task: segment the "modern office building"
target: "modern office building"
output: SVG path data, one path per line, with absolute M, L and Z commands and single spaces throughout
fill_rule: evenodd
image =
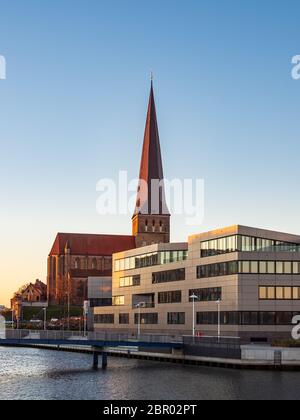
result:
M 191 296 L 195 294 L 195 312 L 196 334 L 217 335 L 220 320 L 222 335 L 239 337 L 251 341 L 261 341 L 291 338 L 293 316 L 300 313 L 300 236 L 240 226 L 234 226 L 226 228 L 189 237 L 188 243 L 178 244 L 157 244 L 116 254 L 113 257 L 112 306 L 103 308 L 95 308 L 94 319 L 94 327 L 98 330 L 106 329 L 136 333 L 139 322 L 143 333 L 186 334 L 191 336 L 193 325 L 193 305 Z

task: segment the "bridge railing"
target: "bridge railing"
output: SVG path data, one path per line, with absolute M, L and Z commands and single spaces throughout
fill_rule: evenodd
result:
M 160 344 L 177 343 L 182 343 L 183 339 L 179 337 L 164 335 L 143 334 L 139 335 L 108 332 L 92 332 L 60 331 L 56 331 L 12 330 L 6 330 L 6 340 L 29 341 L 48 341 L 46 342 L 69 341 L 106 342 L 107 343 L 112 342 L 123 343 L 156 343 Z

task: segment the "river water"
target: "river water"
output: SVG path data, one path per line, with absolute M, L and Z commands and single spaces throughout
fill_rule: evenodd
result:
M 275 400 L 280 399 L 300 399 L 300 373 L 294 372 L 274 372 L 242 371 L 211 368 L 193 367 L 185 367 L 161 363 L 113 358 L 108 359 L 108 370 L 92 371 L 92 355 L 47 351 L 31 349 L 0 348 L 0 400 L 10 399 L 33 400 L 117 400 L 207 400 L 220 399 L 224 400 L 255 399 Z

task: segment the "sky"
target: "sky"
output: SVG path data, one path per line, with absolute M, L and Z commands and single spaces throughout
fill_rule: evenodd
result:
M 9 304 L 9 299 L 19 286 L 37 279 L 46 280 L 47 257 L 57 232 L 131 234 L 131 216 L 101 216 L 96 212 L 97 181 L 104 178 L 117 179 L 119 170 L 126 170 L 132 179 L 138 176 L 150 81 L 149 76 L 151 69 L 155 76 L 155 91 L 165 174 L 167 179 L 180 178 L 203 179 L 205 183 L 204 218 L 202 225 L 188 226 L 182 216 L 172 218 L 172 241 L 186 241 L 189 234 L 234 224 L 242 224 L 300 234 L 299 155 L 300 150 L 299 133 L 300 82 L 291 78 L 292 57 L 300 53 L 299 30 L 300 4 L 298 0 L 184 0 L 87 0 L 53 0 L 49 2 L 37 0 L 0 0 L 0 55 L 5 57 L 7 65 L 7 80 L 0 80 L 0 205 L 0 304 Z

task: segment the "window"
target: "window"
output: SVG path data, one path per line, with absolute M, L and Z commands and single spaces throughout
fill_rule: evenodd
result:
M 272 300 L 274 300 L 276 297 L 276 288 L 274 287 L 268 287 L 267 290 L 267 299 Z
M 94 322 L 100 324 L 114 324 L 114 314 L 101 314 L 99 315 L 95 315 L 94 318 Z
M 292 274 L 292 263 L 290 262 L 284 262 L 284 274 Z
M 176 313 L 168 313 L 168 325 L 184 325 L 185 323 L 185 313 L 183 312 L 179 312 L 181 313 L 174 312 Z
M 207 289 L 202 289 L 190 290 L 189 292 L 189 296 L 195 295 L 199 298 L 199 302 L 208 302 L 222 300 L 222 289 L 220 288 L 205 288 Z M 192 302 L 191 298 L 189 302 Z
M 121 271 L 120 268 L 120 260 L 116 260 L 115 263 L 114 271 L 117 272 Z
M 262 300 L 266 300 L 268 298 L 267 291 L 267 287 L 260 287 L 259 290 L 259 299 Z
M 275 262 L 269 262 L 271 261 L 267 262 L 267 273 L 270 274 L 275 274 L 276 272 L 275 266 Z
M 125 304 L 125 296 L 115 296 L 117 297 L 113 297 L 113 306 L 124 306 Z
M 284 288 L 282 287 L 277 287 L 276 290 L 276 299 L 279 300 L 283 300 L 284 298 Z
M 112 298 L 91 298 L 90 300 L 89 298 L 90 306 L 91 308 L 100 307 L 112 306 Z
M 197 279 L 223 276 L 232 275 L 238 274 L 238 264 L 237 260 L 232 262 L 225 263 L 221 263 L 209 265 L 198 266 L 197 269 Z
M 182 299 L 182 292 L 180 291 L 174 291 L 170 292 L 164 292 L 158 293 L 158 303 L 161 304 L 166 304 L 181 303 Z
M 119 283 L 120 288 L 127 287 L 131 287 L 140 286 L 140 280 L 141 280 L 140 276 L 130 276 L 128 277 L 124 277 L 120 278 Z
M 291 325 L 292 319 L 295 315 L 299 315 L 299 313 L 287 312 L 246 312 L 221 312 L 221 325 L 236 325 L 259 326 L 270 325 L 274 326 L 279 325 L 285 326 Z M 197 312 L 197 325 L 218 325 L 218 312 Z
M 293 298 L 292 296 L 293 300 L 300 300 L 300 288 L 298 287 L 294 287 L 292 288 Z
M 300 263 L 298 262 L 293 262 L 293 274 L 300 274 Z
M 81 263 L 80 258 L 76 258 L 75 263 L 75 269 L 79 270 L 80 268 L 81 270 Z
M 284 290 L 284 299 L 287 300 L 292 300 L 292 288 L 290 287 L 285 287 Z
M 119 324 L 122 325 L 128 325 L 129 323 L 130 318 L 129 314 L 119 314 Z
M 252 274 L 257 274 L 259 271 L 259 262 L 257 261 L 251 261 L 250 264 L 250 270 Z
M 268 272 L 267 266 L 267 262 L 265 261 L 260 261 L 259 264 L 259 273 L 262 274 L 267 274 Z
M 268 239 L 247 236 L 241 235 L 232 236 L 205 241 L 201 243 L 201 257 L 203 258 L 235 252 L 300 252 L 300 245 L 298 244 L 282 242 Z
M 143 325 L 157 325 L 158 323 L 158 315 L 157 313 L 153 313 L 141 314 L 135 313 L 135 324 L 138 324 L 139 322 Z
M 221 263 L 207 265 L 197 266 L 197 279 L 224 276 L 239 274 L 243 274 L 280 275 L 300 275 L 300 262 L 280 261 L 231 261 L 233 262 Z
M 173 263 L 181 261 L 185 261 L 188 257 L 188 251 L 170 251 L 154 253 L 127 258 L 115 261 L 114 268 L 115 272 L 130 270 L 134 269 L 143 268 L 159 265 Z
M 271 286 L 261 286 L 263 287 L 259 287 L 259 296 L 260 300 L 300 300 L 300 288 L 298 287 L 283 287 L 277 286 L 279 287 Z
M 167 283 L 169 282 L 184 281 L 185 279 L 185 269 L 177 269 L 179 270 L 174 270 L 161 272 L 153 273 L 152 276 L 152 283 L 155 284 Z
M 276 273 L 279 274 L 284 274 L 284 263 L 282 262 L 278 262 L 280 261 L 276 262 Z
M 92 261 L 92 270 L 97 270 L 97 260 L 95 257 Z

